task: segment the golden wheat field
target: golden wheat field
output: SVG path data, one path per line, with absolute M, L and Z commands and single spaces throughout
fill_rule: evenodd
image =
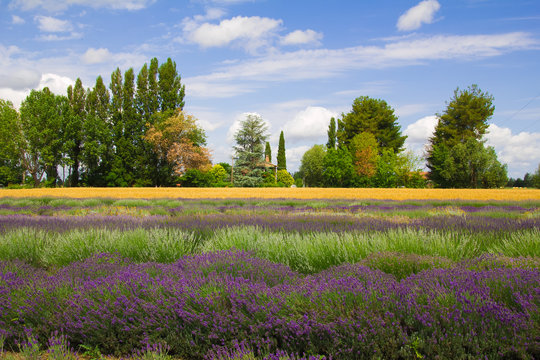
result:
M 54 197 L 87 198 L 97 197 L 118 198 L 185 198 L 189 199 L 212 198 L 220 199 L 227 198 L 267 198 L 324 199 L 369 199 L 392 200 L 451 200 L 455 199 L 468 200 L 505 200 L 509 201 L 540 200 L 540 189 L 408 189 L 334 188 L 41 188 L 37 189 L 0 189 L 0 197 Z

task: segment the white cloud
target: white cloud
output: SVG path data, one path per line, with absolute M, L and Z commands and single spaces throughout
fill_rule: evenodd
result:
M 67 87 L 75 84 L 75 81 L 68 77 L 50 73 L 47 73 L 42 75 L 39 85 L 38 84 L 38 89 L 42 89 L 47 86 L 53 93 L 61 95 L 66 95 Z
M 25 23 L 25 20 L 22 18 L 16 15 L 12 15 L 12 24 L 16 25 L 20 25 Z
M 111 59 L 112 55 L 108 49 L 104 48 L 94 49 L 96 48 L 89 48 L 82 56 L 81 58 L 84 63 L 89 64 L 96 64 L 105 62 Z
M 407 127 L 402 133 L 408 137 L 405 141 L 405 147 L 410 150 L 414 153 L 419 156 L 424 156 L 425 148 L 428 143 L 429 138 L 432 136 L 436 125 L 438 121 L 438 117 L 433 115 L 424 117 L 409 125 Z
M 514 177 L 521 177 L 527 172 L 531 172 L 535 170 L 540 162 L 540 132 L 521 132 L 517 134 L 513 134 L 511 129 L 498 126 L 492 123 L 488 129 L 488 133 L 486 134 L 487 144 L 494 147 L 501 162 L 508 164 L 509 170 L 509 176 Z
M 434 16 L 436 12 L 440 9 L 440 3 L 436 0 L 424 0 L 415 6 L 407 10 L 404 14 L 400 16 L 396 25 L 399 31 L 409 31 L 414 30 L 420 28 L 424 24 L 429 24 L 433 22 Z
M 48 34 L 39 36 L 38 39 L 42 41 L 62 41 L 69 40 L 78 39 L 82 38 L 82 34 L 77 32 L 73 32 L 66 35 Z
M 305 152 L 309 150 L 313 146 L 303 145 L 296 147 L 286 149 L 287 168 L 289 172 L 295 172 L 299 170 L 301 164 L 301 160 Z
M 63 20 L 48 16 L 37 16 L 34 18 L 38 23 L 38 28 L 43 32 L 70 32 L 73 28 L 72 24 L 68 20 Z
M 293 120 L 290 121 L 285 124 L 283 130 L 287 138 L 294 141 L 306 139 L 317 139 L 326 136 L 331 117 L 336 117 L 337 114 L 323 107 L 310 106 L 296 114 Z
M 270 82 L 326 78 L 337 76 L 350 70 L 361 69 L 396 67 L 416 65 L 435 60 L 470 59 L 492 57 L 518 50 L 535 49 L 539 42 L 528 33 L 516 32 L 512 33 L 489 35 L 461 35 L 447 36 L 443 35 L 421 38 L 407 39 L 389 43 L 382 46 L 362 46 L 339 49 L 325 49 L 303 50 L 281 53 L 272 53 L 229 65 L 225 65 L 219 70 L 211 74 L 193 77 L 185 80 L 199 88 L 210 89 L 216 87 L 230 86 L 241 87 L 247 92 L 251 91 L 255 81 L 272 81 Z M 238 91 L 230 96 L 243 92 Z M 220 93 L 220 98 L 225 94 Z
M 266 43 L 266 39 L 274 35 L 281 25 L 283 21 L 258 16 L 248 17 L 237 16 L 230 19 L 222 20 L 219 24 L 205 23 L 199 24 L 194 20 L 190 19 L 184 20 L 183 26 L 184 34 L 184 38 L 189 41 L 197 44 L 204 48 L 213 47 L 220 47 L 228 45 L 234 42 L 249 50 L 255 50 Z
M 27 68 L 9 68 L 8 71 L 0 69 L 0 88 L 9 88 L 15 90 L 22 90 L 35 88 L 38 85 L 41 78 L 41 74 L 37 71 L 33 69 Z
M 10 4 L 10 8 L 19 8 L 26 11 L 40 8 L 51 12 L 62 11 L 72 6 L 85 6 L 95 8 L 106 8 L 122 10 L 139 10 L 147 7 L 155 2 L 157 0 L 13 0 Z
M 281 44 L 286 45 L 292 45 L 313 44 L 319 44 L 323 37 L 322 33 L 317 32 L 310 29 L 304 31 L 298 30 L 291 32 L 281 39 Z

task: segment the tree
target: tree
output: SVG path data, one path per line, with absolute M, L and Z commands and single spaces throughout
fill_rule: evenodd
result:
M 348 149 L 339 146 L 338 149 L 334 150 L 329 149 L 327 152 L 323 162 L 324 168 L 323 176 L 325 185 L 329 187 L 349 187 L 355 184 L 355 172 L 352 157 Z
M 265 171 L 263 155 L 263 151 L 264 145 L 268 136 L 266 133 L 267 127 L 260 115 L 254 114 L 248 114 L 245 119 L 240 123 L 240 128 L 235 135 L 235 140 L 237 144 L 234 148 L 237 159 L 234 165 L 234 181 L 235 185 L 240 186 L 254 187 L 262 185 L 263 180 L 263 174 Z
M 493 96 L 486 92 L 482 92 L 477 85 L 473 85 L 464 90 L 460 91 L 458 87 L 454 92 L 454 95 L 443 114 L 437 114 L 438 120 L 433 137 L 429 140 L 432 145 L 438 145 L 442 143 L 449 147 L 465 142 L 471 139 L 481 140 L 489 127 L 488 122 L 494 113 Z
M 23 170 L 21 164 L 21 154 L 20 150 L 24 145 L 19 115 L 11 102 L 0 99 L 0 185 L 5 186 L 11 183 L 21 183 L 23 176 Z
M 23 151 L 23 166 L 31 175 L 34 181 L 34 186 L 39 186 L 45 172 L 47 176 L 47 181 L 51 186 L 55 186 L 58 177 L 58 173 L 57 169 L 61 160 L 62 141 L 61 130 L 62 118 L 65 114 L 67 109 L 67 98 L 62 96 L 56 96 L 46 87 L 40 91 L 32 90 L 31 92 L 22 103 L 20 108 L 22 129 L 26 142 L 25 146 L 20 149 Z
M 392 149 L 395 153 L 399 153 L 402 149 L 406 136 L 401 136 L 401 129 L 397 122 L 398 119 L 393 110 L 384 100 L 370 98 L 365 95 L 354 100 L 351 112 L 342 115 L 342 119 L 338 120 L 338 124 L 337 137 L 339 141 L 339 146 L 348 146 L 355 136 L 363 132 L 371 132 L 377 141 L 378 147 L 380 154 L 385 149 Z
M 489 94 L 480 90 L 476 85 L 472 85 L 466 90 L 460 91 L 458 87 L 454 92 L 454 96 L 448 104 L 446 110 L 442 115 L 438 115 L 439 119 L 427 151 L 427 165 L 430 170 L 430 178 L 438 187 L 465 187 L 470 188 L 503 186 L 507 181 L 507 175 L 506 166 L 499 163 L 494 149 L 490 147 L 486 148 L 482 139 L 488 128 L 488 121 L 494 112 L 493 97 Z
M 287 187 L 291 187 L 295 182 L 293 177 L 287 172 L 288 171 L 283 169 L 277 171 L 277 180 L 278 184 L 282 184 L 281 186 Z
M 304 185 L 311 187 L 322 187 L 324 184 L 324 160 L 326 155 L 327 149 L 324 145 L 315 145 L 305 152 L 301 160 L 301 164 L 299 172 L 304 180 Z
M 271 163 L 272 161 L 271 152 L 271 148 L 269 142 L 266 142 L 265 149 L 265 160 Z
M 83 144 L 83 128 L 87 117 L 86 98 L 86 94 L 81 81 L 78 77 L 74 87 L 70 85 L 67 90 L 67 95 L 69 106 L 69 112 L 63 117 L 64 141 L 64 150 L 67 155 L 67 163 L 70 167 L 70 171 L 69 182 L 70 186 L 78 186 L 80 176 L 79 172 L 80 160 Z
M 83 125 L 83 145 L 81 153 L 81 160 L 85 168 L 81 177 L 85 184 L 91 186 L 106 186 L 105 176 L 110 170 L 113 152 L 113 143 L 112 126 L 109 120 L 109 109 L 110 95 L 105 85 L 101 76 L 98 76 L 94 88 L 88 92 L 86 99 L 87 118 Z
M 188 169 L 195 169 L 201 171 L 209 171 L 211 166 L 209 150 L 203 145 L 206 145 L 206 137 L 203 130 L 197 124 L 197 119 L 190 115 L 185 114 L 182 110 L 177 110 L 175 114 L 161 122 L 157 123 L 149 129 L 144 137 L 145 141 L 152 145 L 154 149 L 161 159 L 165 159 L 171 165 L 175 176 L 182 176 Z
M 160 107 L 160 112 L 174 111 L 178 109 L 182 110 L 185 104 L 184 100 L 185 92 L 185 86 L 181 84 L 181 78 L 177 71 L 175 61 L 174 63 L 169 57 L 166 62 L 162 64 L 159 68 L 158 94 Z
M 335 149 L 336 147 L 337 141 L 336 122 L 334 117 L 333 116 L 330 120 L 330 124 L 327 133 L 328 137 L 328 141 L 326 145 L 328 149 Z
M 219 164 L 215 164 L 210 170 L 209 172 L 212 176 L 214 185 L 218 186 L 222 186 L 226 185 L 225 183 L 231 174 L 227 172 L 223 166 Z
M 531 182 L 531 185 L 537 188 L 540 188 L 540 164 L 539 164 L 537 169 L 535 173 L 533 174 Z
M 352 157 L 355 170 L 359 177 L 360 185 L 366 186 L 370 185 L 370 180 L 376 173 L 379 156 L 377 140 L 375 139 L 374 135 L 368 132 L 363 132 L 354 136 L 351 141 L 349 148 Z
M 285 144 L 284 135 L 283 131 L 281 131 L 279 141 L 277 156 L 277 162 L 278 170 L 287 170 L 286 161 Z

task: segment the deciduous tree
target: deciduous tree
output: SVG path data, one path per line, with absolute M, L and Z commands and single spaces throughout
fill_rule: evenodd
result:
M 346 114 L 342 114 L 342 118 L 338 120 L 338 128 L 337 135 L 340 146 L 348 146 L 355 136 L 363 132 L 368 132 L 374 135 L 378 145 L 379 153 L 386 149 L 392 149 L 395 153 L 399 153 L 402 149 L 406 136 L 401 135 L 401 129 L 397 122 L 398 119 L 393 110 L 384 100 L 370 98 L 365 95 L 354 100 L 352 107 L 352 111 Z

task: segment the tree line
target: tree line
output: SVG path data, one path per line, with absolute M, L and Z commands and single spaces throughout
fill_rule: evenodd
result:
M 132 67 L 123 73 L 118 68 L 111 74 L 109 88 L 105 87 L 102 76 L 97 77 L 94 87 L 85 89 L 80 79 L 76 80 L 75 85 L 68 87 L 66 95 L 55 95 L 47 88 L 32 91 L 22 103 L 18 112 L 9 101 L 0 100 L 0 116 L 2 125 L 0 129 L 0 184 L 4 185 L 30 182 L 34 186 L 55 186 L 59 184 L 66 186 L 173 186 L 185 171 L 192 168 L 205 170 L 210 168 L 210 158 L 206 143 L 206 136 L 193 117 L 183 113 L 185 90 L 175 64 L 170 58 L 160 65 L 155 57 L 141 68 L 136 77 Z
M 204 130 L 199 126 L 195 117 L 183 112 L 185 89 L 175 63 L 170 58 L 160 65 L 155 57 L 141 68 L 136 77 L 133 67 L 122 73 L 119 68 L 112 72 L 109 87 L 99 75 L 93 87 L 85 89 L 80 79 L 67 89 L 66 95 L 55 95 L 47 88 L 31 91 L 17 111 L 10 102 L 0 99 L 0 185 L 23 184 L 34 186 L 198 186 L 285 186 L 336 187 L 458 187 L 466 188 L 500 187 L 517 181 L 508 178 L 506 165 L 500 163 L 493 148 L 485 145 L 485 135 L 494 109 L 492 96 L 473 85 L 464 90 L 456 89 L 444 113 L 437 114 L 438 122 L 425 153 L 429 172 L 423 172 L 424 160 L 403 149 L 405 140 L 393 109 L 383 100 L 363 96 L 354 100 L 351 111 L 329 120 L 327 144 L 313 146 L 303 155 L 299 171 L 292 175 L 287 171 L 284 132 L 280 133 L 276 164 L 272 164 L 272 153 L 268 140 L 267 126 L 259 115 L 247 114 L 236 134 L 231 163 L 212 164 Z M 527 184 L 540 186 L 540 166 L 536 174 L 528 176 Z

